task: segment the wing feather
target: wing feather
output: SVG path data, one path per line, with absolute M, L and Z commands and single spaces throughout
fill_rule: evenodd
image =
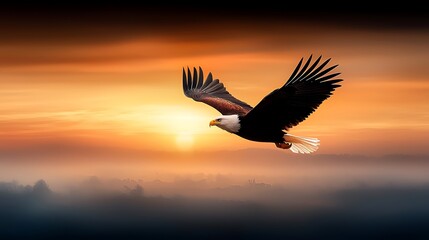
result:
M 297 82 L 300 78 L 301 80 L 301 78 L 308 66 L 311 60 L 312 56 L 311 55 L 304 65 L 301 70 L 295 78 Z
M 196 68 L 194 68 L 193 71 L 194 73 L 192 81 L 192 89 L 195 89 L 197 85 L 197 78 L 198 76 Z
M 300 68 L 300 67 L 302 63 L 303 59 L 302 57 L 298 64 L 296 68 L 295 68 L 288 81 L 286 82 L 288 82 L 295 78 L 295 76 Z
M 186 73 L 184 69 L 183 70 L 183 82 L 182 80 L 183 87 L 183 91 L 186 91 L 188 88 L 188 84 L 186 79 L 187 77 L 186 78 Z
M 202 89 L 204 89 L 208 87 L 211 83 L 213 81 L 213 77 L 211 72 L 210 72 L 207 77 L 207 78 L 202 87 Z
M 216 109 L 224 115 L 235 114 L 244 115 L 248 113 L 252 108 L 251 106 L 244 102 L 232 96 L 226 89 L 223 83 L 220 82 L 219 79 L 214 79 L 210 72 L 204 82 L 204 76 L 203 71 L 200 66 L 198 71 L 193 67 L 193 74 L 191 74 L 191 70 L 188 68 L 186 72 L 183 67 L 183 90 L 185 95 L 193 100 L 205 103 L 211 106 Z
M 203 73 L 203 72 L 200 66 L 199 69 L 199 74 L 198 83 L 196 87 L 198 89 L 202 87 L 204 81 L 203 76 L 204 78 Z
M 320 62 L 321 56 L 319 56 L 309 69 L 297 80 L 299 80 L 310 77 L 310 75 L 314 69 L 318 64 Z M 310 57 L 308 63 L 311 59 L 311 55 Z
M 192 87 L 192 81 L 191 77 L 188 77 L 187 80 L 187 89 L 191 89 Z M 188 76 L 192 76 L 191 73 L 190 69 L 188 67 Z
M 265 126 L 271 129 L 282 129 L 287 130 L 292 127 L 297 125 L 304 120 L 319 107 L 321 103 L 332 95 L 335 89 L 341 86 L 339 83 L 343 80 L 335 78 L 341 73 L 329 73 L 339 65 L 335 65 L 325 68 L 331 59 L 328 59 L 319 65 L 321 55 L 312 65 L 311 62 L 312 55 L 302 67 L 303 58 L 301 59 L 288 80 L 282 87 L 273 91 L 261 100 L 242 120 L 243 125 L 245 121 L 249 126 L 255 125 L 260 126 Z

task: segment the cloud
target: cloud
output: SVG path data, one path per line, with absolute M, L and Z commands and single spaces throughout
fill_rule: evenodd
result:
M 384 12 L 355 14 L 345 11 L 340 12 L 334 11 L 322 12 L 306 9 L 302 14 L 296 9 L 261 8 L 261 6 L 248 9 L 200 8 L 189 6 L 163 7 L 137 6 L 114 6 L 108 5 L 79 7 L 75 5 L 67 7 L 59 6 L 44 6 L 39 4 L 35 6 L 4 7 L 0 11 L 0 67 L 10 71 L 12 69 L 19 70 L 28 67 L 54 70 L 88 69 L 92 72 L 103 66 L 104 71 L 112 70 L 112 65 L 129 65 L 134 62 L 137 71 L 144 65 L 150 65 L 159 60 L 192 57 L 214 56 L 220 54 L 247 53 L 282 53 L 289 56 L 293 51 L 309 51 L 309 45 L 318 44 L 316 50 L 331 48 L 333 53 L 343 48 L 346 55 L 350 55 L 350 47 L 343 44 L 348 42 L 361 53 L 366 50 L 373 54 L 381 51 L 376 48 L 388 47 L 388 60 L 401 59 L 402 53 L 396 58 L 390 54 L 399 48 L 408 48 L 416 45 L 425 46 L 426 38 L 419 34 L 411 38 L 412 44 L 397 45 L 392 43 L 403 42 L 398 36 L 413 36 L 417 31 L 426 35 L 426 27 L 422 22 L 422 16 L 416 13 L 402 13 L 398 15 Z M 378 44 L 381 36 L 367 33 L 381 32 L 393 33 L 400 32 L 394 35 L 387 34 L 383 45 Z M 415 62 L 414 57 L 409 57 L 408 61 Z M 377 58 L 376 65 L 381 64 Z M 408 75 L 414 71 L 406 71 Z M 374 40 L 377 47 L 373 48 Z
M 42 198 L 34 196 L 34 189 L 47 189 L 47 183 L 41 180 L 31 187 L 23 186 L 15 182 L 0 182 L 0 210 L 3 214 L 0 223 L 4 229 L 0 233 L 1 239 L 22 238 L 40 239 L 61 238 L 122 239 L 139 238 L 162 239 L 168 238 L 181 239 L 283 239 L 287 238 L 300 239 L 423 239 L 429 237 L 427 225 L 429 218 L 429 185 L 409 186 L 393 185 L 380 187 L 366 186 L 350 187 L 328 193 L 329 203 L 308 208 L 295 208 L 297 206 L 264 204 L 244 198 L 240 200 L 226 200 L 210 198 L 169 197 L 141 195 L 143 188 L 136 183 L 133 188 L 123 188 L 119 191 L 99 191 L 89 196 L 80 191 L 75 191 L 68 193 L 51 193 Z M 85 182 L 81 187 L 99 188 L 104 182 L 94 177 Z M 269 185 L 252 186 L 267 191 L 258 194 L 268 194 L 272 198 L 280 198 Z M 243 185 L 233 190 L 240 191 L 250 186 Z M 250 180 L 249 185 L 258 183 Z M 289 189 L 281 189 L 285 194 Z

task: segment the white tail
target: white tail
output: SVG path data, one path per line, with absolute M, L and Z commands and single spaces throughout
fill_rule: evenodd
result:
M 287 133 L 283 136 L 285 143 L 291 143 L 292 145 L 290 148 L 291 151 L 295 153 L 311 153 L 317 150 L 320 143 L 320 140 L 316 138 L 304 137 L 295 136 Z

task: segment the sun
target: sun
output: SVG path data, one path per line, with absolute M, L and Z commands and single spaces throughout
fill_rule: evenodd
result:
M 181 133 L 176 136 L 176 145 L 179 150 L 184 151 L 188 151 L 192 149 L 194 142 L 194 138 L 193 134 L 187 133 Z
M 144 132 L 154 137 L 148 142 L 155 147 L 161 144 L 155 144 L 159 141 L 163 141 L 162 147 L 168 144 L 175 145 L 176 150 L 181 151 L 189 151 L 195 148 L 201 148 L 200 144 L 196 145 L 196 137 L 200 140 L 210 138 L 209 135 L 212 131 L 209 127 L 209 120 L 214 117 L 211 111 L 204 108 L 201 110 L 198 108 L 186 107 L 179 105 L 144 105 L 129 109 L 128 113 L 116 114 L 115 117 L 120 116 L 120 121 L 126 121 L 126 124 L 121 125 L 127 127 L 121 130 L 126 133 L 132 134 L 136 132 L 140 133 Z

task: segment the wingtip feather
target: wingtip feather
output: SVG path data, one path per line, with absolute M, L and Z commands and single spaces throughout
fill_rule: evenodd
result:
M 204 76 L 203 71 L 201 67 L 199 67 L 199 71 L 198 82 L 196 87 L 198 88 L 196 89 L 200 89 L 203 84 L 204 79 L 203 81 Z
M 182 69 L 182 82 L 183 90 L 185 93 L 186 94 L 187 89 L 186 74 L 184 66 Z

